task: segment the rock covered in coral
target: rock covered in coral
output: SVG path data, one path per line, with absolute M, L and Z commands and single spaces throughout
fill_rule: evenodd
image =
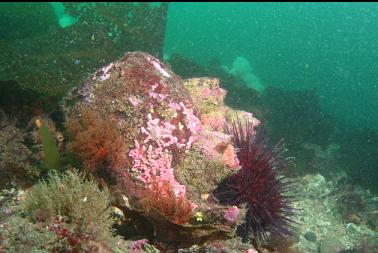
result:
M 194 220 L 193 227 L 180 227 L 184 233 L 195 235 L 193 231 L 203 229 L 211 232 L 202 233 L 202 237 L 211 238 L 220 231 L 225 231 L 221 237 L 227 238 L 226 234 L 234 227 L 240 210 L 219 207 L 209 196 L 218 184 L 240 166 L 229 134 L 221 133 L 221 127 L 229 120 L 237 118 L 244 119 L 256 127 L 260 122 L 249 113 L 233 110 L 224 105 L 223 101 L 226 91 L 220 88 L 218 79 L 202 78 L 183 80 L 169 69 L 165 64 L 152 56 L 142 52 L 132 52 L 126 54 L 123 58 L 96 71 L 83 85 L 72 90 L 62 103 L 67 117 L 66 125 L 68 130 L 71 150 L 82 160 L 85 167 L 108 185 L 112 185 L 130 199 L 138 199 L 130 205 L 154 212 L 144 212 L 154 222 L 178 232 L 180 225 Z M 195 212 L 204 214 L 204 220 L 189 219 Z M 163 240 L 174 241 L 177 236 L 171 235 Z M 217 228 L 210 224 L 227 224 Z M 154 194 L 145 194 L 146 189 Z M 182 214 L 189 218 L 180 219 Z M 165 222 L 162 217 L 170 220 Z M 204 239 L 198 239 L 197 243 Z
M 86 107 L 95 112 L 106 121 L 113 124 L 113 128 L 118 129 L 120 135 L 128 146 L 126 150 L 120 153 L 127 154 L 123 164 L 119 170 L 124 170 L 124 173 L 130 173 L 138 181 L 143 184 L 150 184 L 153 176 L 163 180 L 168 180 L 177 192 L 185 193 L 185 187 L 178 183 L 174 177 L 172 165 L 178 162 L 180 156 L 190 149 L 193 143 L 198 137 L 201 127 L 201 123 L 194 113 L 189 95 L 183 86 L 177 85 L 180 78 L 163 66 L 161 62 L 149 55 L 142 53 L 129 53 L 121 60 L 105 67 L 96 72 L 84 85 L 73 93 L 71 99 L 77 99 L 77 102 L 70 112 L 71 117 L 78 118 L 84 111 Z M 105 157 L 111 155 L 108 150 L 104 150 L 106 145 L 97 145 L 98 153 L 106 153 Z M 74 132 L 73 143 L 81 141 Z M 114 142 L 107 136 L 103 136 L 104 142 Z M 82 120 L 92 121 L 97 123 L 100 119 L 86 119 Z M 110 133 L 105 131 L 104 135 Z
M 207 115 L 213 113 L 220 109 L 217 116 L 223 125 L 226 118 L 239 115 L 248 117 L 258 125 L 258 121 L 249 114 L 236 112 L 222 105 L 224 96 L 226 92 L 220 88 L 216 80 L 196 79 L 184 82 L 161 62 L 150 55 L 139 52 L 125 54 L 124 58 L 97 71 L 83 86 L 76 89 L 65 99 L 66 104 L 75 103 L 73 107 L 67 107 L 71 118 L 87 117 L 88 110 L 95 112 L 98 118 L 85 120 L 98 123 L 101 119 L 113 123 L 113 127 L 117 128 L 124 141 L 129 147 L 121 153 L 127 153 L 122 169 L 128 169 L 135 179 L 148 186 L 154 176 L 161 180 L 166 180 L 170 181 L 177 193 L 185 193 L 185 187 L 175 180 L 173 168 L 194 148 L 198 148 L 209 158 L 214 160 L 219 158 L 228 167 L 237 167 L 235 152 L 231 146 L 230 137 L 213 129 L 209 122 Z M 104 146 L 97 145 L 98 153 L 108 153 Z M 217 103 L 218 107 L 211 107 L 205 110 L 200 109 L 210 103 Z M 79 141 L 73 129 L 73 142 Z M 208 147 L 200 141 L 204 139 L 209 140 Z M 187 88 L 186 82 L 190 82 L 191 88 Z M 200 98 L 207 101 L 201 103 Z
M 239 118 L 251 123 L 254 129 L 261 123 L 249 112 L 234 110 L 224 105 L 223 101 L 227 93 L 224 89 L 220 88 L 218 79 L 212 78 L 191 78 L 183 81 L 184 86 L 188 89 L 193 100 L 195 108 L 199 111 L 199 117 L 204 128 L 201 134 L 201 139 L 195 144 L 206 156 L 209 160 L 221 159 L 225 164 L 231 168 L 236 168 L 239 166 L 239 162 L 236 157 L 236 153 L 232 144 L 231 143 L 231 135 L 224 134 L 220 131 L 227 122 Z

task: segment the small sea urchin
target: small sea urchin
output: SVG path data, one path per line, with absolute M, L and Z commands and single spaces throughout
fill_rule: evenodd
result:
M 246 240 L 251 232 L 258 243 L 265 242 L 269 239 L 271 235 L 277 235 L 282 237 L 293 236 L 293 226 L 294 222 L 292 219 L 294 212 L 292 205 L 292 197 L 288 195 L 288 191 L 292 185 L 281 173 L 282 170 L 288 167 L 290 159 L 285 158 L 283 144 L 282 140 L 270 149 L 268 146 L 268 141 L 266 131 L 259 129 L 256 134 L 252 124 L 248 122 L 242 123 L 239 119 L 224 127 L 225 133 L 230 134 L 235 148 L 237 149 L 237 156 L 240 162 L 241 167 L 236 173 L 231 176 L 216 190 L 215 195 L 222 204 L 233 205 L 239 205 L 246 204 L 247 211 L 245 221 L 241 228 L 241 234 Z

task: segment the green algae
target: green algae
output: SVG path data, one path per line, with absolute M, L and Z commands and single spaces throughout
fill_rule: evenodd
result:
M 47 168 L 53 170 L 59 170 L 61 167 L 61 161 L 59 151 L 57 146 L 55 140 L 54 136 L 51 134 L 46 124 L 42 124 L 39 130 L 40 135 L 43 148 L 44 156 L 44 162 Z
M 186 184 L 190 186 L 191 190 L 198 194 L 202 194 L 209 193 L 216 189 L 217 185 L 222 182 L 222 181 L 233 172 L 229 168 L 220 161 L 207 159 L 200 151 L 193 149 L 188 154 L 183 160 L 176 170 L 177 176 L 179 180 Z

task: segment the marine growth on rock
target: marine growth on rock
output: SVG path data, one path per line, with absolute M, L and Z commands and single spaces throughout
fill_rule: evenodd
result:
M 246 232 L 252 229 L 255 236 L 265 238 L 268 230 L 282 234 L 289 234 L 289 204 L 283 196 L 285 189 L 283 182 L 276 174 L 284 160 L 280 158 L 280 145 L 271 150 L 267 148 L 265 140 L 256 142 L 257 146 L 256 151 L 265 153 L 264 157 L 246 152 L 240 144 L 244 137 L 236 135 L 231 131 L 223 131 L 222 126 L 228 122 L 237 119 L 247 122 L 249 141 L 254 140 L 255 128 L 261 123 L 250 113 L 231 109 L 222 103 L 227 92 L 219 87 L 219 80 L 208 78 L 195 78 L 183 80 L 169 69 L 165 64 L 152 56 L 142 52 L 126 53 L 123 58 L 98 70 L 82 85 L 73 89 L 63 102 L 63 109 L 68 119 L 66 125 L 71 136 L 68 147 L 81 158 L 88 169 L 111 188 L 118 207 L 125 212 L 134 213 L 135 219 L 146 219 L 154 229 L 156 234 L 155 243 L 170 243 L 177 247 L 189 246 L 215 240 L 232 238 L 242 212 L 239 205 L 247 201 L 249 205 Z M 238 182 L 238 178 L 243 177 L 251 184 L 251 192 L 230 202 L 214 201 L 213 191 L 219 183 L 228 181 L 231 176 L 231 182 L 247 187 L 246 182 Z M 257 162 L 264 174 L 257 182 L 266 186 L 252 185 L 255 174 L 250 174 L 251 166 Z M 262 195 L 268 187 L 272 187 L 273 196 L 264 195 L 256 201 L 250 201 L 255 192 Z M 263 204 L 265 198 L 269 203 L 269 211 L 257 208 L 257 204 Z M 260 209 L 260 216 L 250 214 Z M 251 220 L 251 217 L 259 217 L 260 220 Z M 207 183 L 209 187 L 198 187 Z M 212 171 L 203 166 L 216 169 Z M 196 176 L 195 170 L 202 176 Z M 247 157 L 239 156 L 247 153 Z

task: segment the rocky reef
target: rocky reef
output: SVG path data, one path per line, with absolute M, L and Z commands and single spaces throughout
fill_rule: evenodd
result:
M 5 189 L 0 192 L 0 252 L 36 251 L 41 252 L 245 252 L 346 252 L 368 252 L 377 248 L 376 239 L 376 197 L 362 189 L 351 187 L 342 175 L 334 173 L 332 182 L 319 175 L 299 175 L 295 180 L 286 178 L 292 159 L 287 157 L 283 141 L 271 146 L 267 133 L 252 113 L 233 109 L 224 104 L 227 93 L 218 79 L 204 77 L 183 79 L 161 61 L 148 53 L 137 51 L 127 53 L 121 58 L 97 70 L 85 81 L 71 90 L 62 100 L 60 122 L 55 122 L 46 115 L 34 117 L 24 129 L 20 127 L 4 113 L 0 113 L 0 163 L 1 187 Z M 331 145 L 326 149 L 310 143 L 304 147 L 316 154 L 317 161 L 332 169 L 332 156 L 338 149 Z
M 66 117 L 66 125 L 69 141 L 68 148 L 83 164 L 83 169 L 94 175 L 101 184 L 113 191 L 114 204 L 126 214 L 133 213 L 135 219 L 145 219 L 149 222 L 139 231 L 161 247 L 177 249 L 216 240 L 232 238 L 236 227 L 240 223 L 241 211 L 235 206 L 221 205 L 214 197 L 212 193 L 219 184 L 239 169 L 240 165 L 231 135 L 223 132 L 223 127 L 237 119 L 251 124 L 251 134 L 255 134 L 259 121 L 250 113 L 234 110 L 222 104 L 227 91 L 220 88 L 218 79 L 200 78 L 182 79 L 174 73 L 162 62 L 151 55 L 141 52 L 126 53 L 123 58 L 96 71 L 84 84 L 73 89 L 61 104 Z M 155 235 L 149 234 L 147 227 L 152 227 Z

